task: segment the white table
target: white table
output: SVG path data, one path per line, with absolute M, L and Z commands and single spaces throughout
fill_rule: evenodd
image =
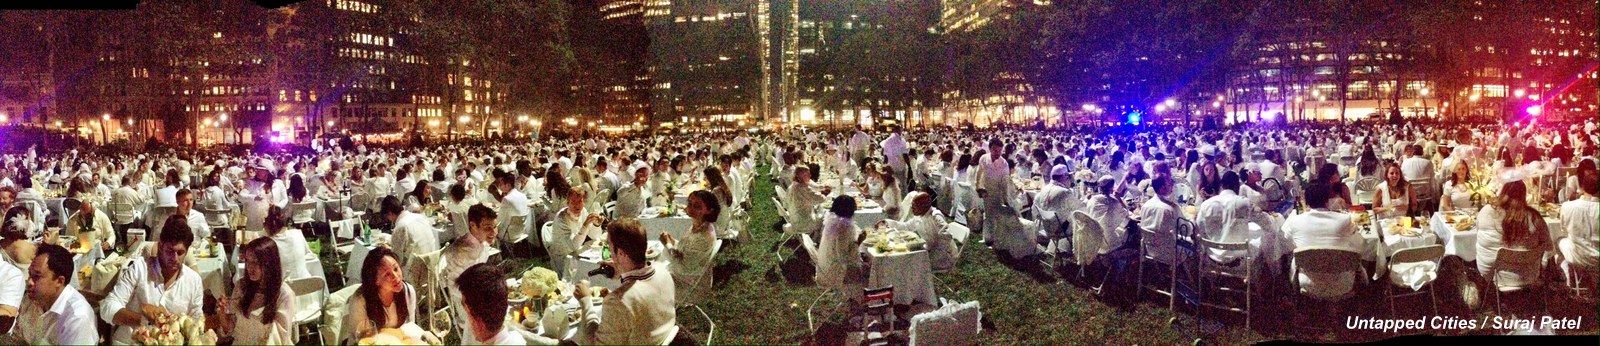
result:
M 659 239 L 660 234 L 667 233 L 680 237 L 682 233 L 690 228 L 692 224 L 692 219 L 684 215 L 681 208 L 673 215 L 664 217 L 659 214 L 660 207 L 649 207 L 644 209 L 637 219 L 646 234 L 646 239 Z
M 1395 219 L 1376 219 L 1371 227 L 1360 232 L 1364 241 L 1362 254 L 1364 260 L 1374 261 L 1378 270 L 1374 270 L 1373 280 L 1379 278 L 1386 272 L 1388 257 L 1396 251 L 1416 247 L 1439 244 L 1439 236 L 1427 229 L 1422 229 L 1427 225 L 1413 224 L 1413 229 L 1420 233 L 1416 236 L 1406 236 L 1386 233 L 1379 237 L 1379 232 L 1386 232 L 1388 226 L 1399 221 Z M 1381 237 L 1382 241 L 1378 241 Z
M 1430 219 L 1429 225 L 1434 234 L 1443 241 L 1446 256 L 1455 256 L 1469 262 L 1476 261 L 1476 243 L 1479 233 L 1476 226 L 1470 229 L 1463 231 L 1456 230 L 1453 224 L 1447 223 L 1444 218 L 1447 213 L 1435 213 Z M 1456 217 L 1469 217 L 1475 219 L 1476 215 L 1458 213 Z
M 929 255 L 926 250 L 917 250 L 904 253 L 888 254 L 878 253 L 870 248 L 866 257 L 869 271 L 867 287 L 881 287 L 893 285 L 894 289 L 894 303 L 899 304 L 911 304 L 915 302 L 933 304 L 937 302 L 931 278 L 932 274 Z
M 606 287 L 610 289 L 616 289 L 620 284 L 620 272 L 614 277 L 609 278 L 601 276 L 587 276 L 588 272 L 600 268 L 601 256 L 601 250 L 597 247 L 590 247 L 582 251 L 578 257 L 567 262 L 571 275 L 566 277 L 568 281 L 576 282 L 581 279 L 589 280 L 594 287 Z M 649 259 L 654 267 L 658 274 L 664 274 L 670 264 L 666 257 L 663 244 L 656 240 L 648 240 L 650 248 L 662 249 L 658 258 Z

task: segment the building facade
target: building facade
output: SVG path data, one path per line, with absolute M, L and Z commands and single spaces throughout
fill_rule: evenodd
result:
M 766 118 L 761 91 L 763 85 L 761 67 L 767 53 L 761 49 L 763 31 L 754 12 L 759 9 L 758 0 L 724 0 L 690 1 L 646 0 L 644 17 L 648 32 L 652 74 L 651 105 L 654 124 L 670 127 L 680 125 L 707 126 L 727 126 Z

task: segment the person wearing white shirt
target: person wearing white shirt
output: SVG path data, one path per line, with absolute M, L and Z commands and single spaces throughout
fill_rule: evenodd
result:
M 1306 192 L 1306 203 L 1312 209 L 1305 213 L 1295 215 L 1286 219 L 1282 227 L 1283 235 L 1290 240 L 1295 248 L 1324 247 L 1359 252 L 1364 241 L 1359 234 L 1350 214 L 1329 209 L 1329 201 L 1337 197 L 1323 185 L 1311 185 Z M 1353 286 L 1363 274 L 1353 273 L 1300 273 L 1297 278 L 1301 293 L 1314 297 L 1330 300 L 1347 296 L 1354 293 Z
M 311 276 L 306 261 L 309 250 L 308 242 L 300 230 L 287 228 L 288 219 L 283 208 L 269 207 L 268 216 L 264 223 L 266 237 L 272 240 L 279 253 L 278 258 L 283 262 L 278 266 L 282 271 L 282 277 L 286 280 L 293 280 Z
M 279 250 L 273 241 L 265 238 L 259 238 L 241 247 L 240 258 L 245 267 L 245 273 L 228 299 L 220 302 L 224 313 L 233 319 L 231 324 L 226 322 L 216 330 L 232 337 L 235 345 L 290 345 L 294 342 L 291 331 L 294 327 L 292 319 L 296 316 L 295 296 L 280 268 Z
M 78 241 L 93 246 L 99 246 L 103 249 L 109 251 L 117 241 L 113 226 L 108 216 L 96 208 L 93 202 L 82 201 L 77 212 L 67 219 L 63 235 L 72 235 L 82 239 L 89 239 L 86 241 L 82 240 Z
M 1035 196 L 1034 209 L 1042 214 L 1046 212 L 1054 214 L 1049 218 L 1040 215 L 1040 222 L 1044 222 L 1048 219 L 1053 219 L 1055 224 L 1046 225 L 1049 227 L 1059 227 L 1069 220 L 1072 212 L 1083 210 L 1084 202 L 1077 189 L 1072 187 L 1072 173 L 1069 167 L 1065 165 L 1056 165 L 1049 172 L 1050 184 L 1044 185 Z M 1059 230 L 1045 229 L 1046 233 L 1057 233 Z
M 13 333 L 27 343 L 37 345 L 91 345 L 99 343 L 99 334 L 96 326 L 94 310 L 82 294 L 69 284 L 74 273 L 71 253 L 58 245 L 43 245 L 29 267 L 27 287 L 27 302 L 21 309 Z
M 169 170 L 166 174 L 165 185 L 155 191 L 155 206 L 160 207 L 167 207 L 176 206 L 176 195 L 179 189 L 177 184 L 180 184 L 176 170 Z
M 855 200 L 849 196 L 835 197 L 824 221 L 818 246 L 816 280 L 819 286 L 828 289 L 834 289 L 840 292 L 859 292 L 858 288 L 864 280 L 862 257 L 858 255 L 858 250 L 865 236 L 852 220 L 857 206 Z
M 871 137 L 864 132 L 863 132 L 859 126 L 848 142 L 849 154 L 852 160 L 858 162 L 866 156 L 871 139 Z
M 1121 200 L 1110 196 L 1114 190 L 1115 180 L 1109 176 L 1101 176 L 1096 185 L 1096 194 L 1089 199 L 1086 213 L 1093 219 L 1098 222 L 1104 235 L 1104 242 L 1097 252 L 1102 255 L 1117 249 L 1127 247 L 1129 218 L 1130 212 Z
M 1477 217 L 1476 225 L 1479 235 L 1476 244 L 1477 268 L 1480 274 L 1487 276 L 1494 271 L 1499 270 L 1496 280 L 1503 285 L 1537 284 L 1541 282 L 1542 260 L 1529 267 L 1512 267 L 1499 265 L 1497 261 L 1498 251 L 1503 248 L 1521 249 L 1541 253 L 1549 251 L 1551 247 L 1548 226 L 1539 215 L 1538 211 L 1529 206 L 1526 201 L 1527 188 L 1519 177 L 1505 183 L 1500 190 L 1500 196 L 1496 202 L 1481 209 Z
M 140 216 L 139 208 L 146 203 L 143 196 L 134 189 L 134 181 L 135 179 L 133 175 L 126 175 L 121 178 L 121 186 L 113 190 L 110 196 L 109 205 L 125 205 L 131 207 L 134 211 L 127 215 L 119 216 L 113 220 L 114 224 L 118 226 L 124 226 L 134 223 Z
M 588 192 L 580 189 L 575 189 L 569 193 L 566 206 L 558 212 L 552 225 L 551 239 L 545 239 L 548 253 L 552 256 L 559 273 L 565 275 L 574 273 L 566 273 L 566 258 L 573 256 L 577 256 L 592 232 L 592 227 L 599 226 L 604 219 L 599 215 L 591 214 L 583 207 L 588 197 Z
M 648 167 L 641 165 L 632 170 L 632 180 L 616 191 L 616 201 L 613 214 L 615 218 L 638 217 L 646 205 L 646 202 L 649 196 L 648 186 L 650 173 Z
M 908 146 L 907 142 L 902 135 L 902 131 L 897 130 L 880 143 L 885 160 L 894 175 L 903 183 L 910 182 L 906 175 L 908 167 L 904 157 L 908 150 Z M 907 185 L 902 185 L 903 189 Z
M 111 341 L 125 344 L 132 343 L 132 329 L 150 324 L 163 316 L 186 315 L 195 320 L 204 320 L 203 301 L 204 288 L 199 274 L 183 264 L 194 238 L 188 227 L 180 219 L 169 219 L 163 226 L 156 250 L 157 256 L 140 258 L 131 262 L 121 272 L 111 291 L 101 303 L 100 317 L 117 328 Z
M 385 198 L 382 202 L 381 214 L 389 218 L 393 223 L 391 246 L 402 262 L 407 263 L 419 256 L 440 250 L 436 236 L 437 232 L 434 228 L 432 219 L 423 215 L 403 210 L 398 199 L 391 196 Z M 407 280 L 420 281 L 418 276 L 409 276 Z M 420 275 L 420 274 L 408 271 L 412 275 Z
M 1181 216 L 1175 203 L 1166 198 L 1172 193 L 1173 183 L 1170 177 L 1157 177 L 1151 181 L 1151 187 L 1155 195 L 1147 199 L 1139 209 L 1139 224 L 1142 229 L 1158 234 L 1159 242 L 1153 242 L 1159 245 L 1150 248 L 1151 256 L 1156 258 L 1160 263 L 1173 264 L 1177 254 L 1172 253 L 1175 249 L 1171 244 L 1176 238 L 1176 228 L 1178 220 Z
M 1421 147 L 1414 144 L 1406 147 L 1405 151 L 1407 156 L 1401 164 L 1402 171 L 1405 179 L 1409 181 L 1415 181 L 1427 179 L 1432 179 L 1434 176 L 1434 169 L 1432 161 L 1421 156 Z
M 509 174 L 496 179 L 495 187 L 501 195 L 502 204 L 498 212 L 504 216 L 525 216 L 529 215 L 531 211 L 527 195 L 514 188 L 514 178 Z M 573 190 L 578 190 L 575 186 Z
M 450 301 L 462 301 L 462 288 L 455 284 L 457 278 L 471 266 L 487 262 L 490 254 L 488 250 L 498 240 L 499 231 L 495 226 L 496 213 L 493 209 L 480 205 L 472 205 L 467 212 L 467 220 L 469 231 L 455 240 L 451 245 L 445 248 L 441 256 L 443 263 L 443 278 L 447 284 L 447 290 Z M 474 340 L 473 329 L 464 329 L 463 340 Z M 466 310 L 461 310 L 456 314 L 458 324 L 468 322 L 460 319 L 467 317 Z
M 961 244 L 957 243 L 947 229 L 948 225 L 944 216 L 941 212 L 933 207 L 933 200 L 930 195 L 920 192 L 912 192 L 907 198 L 911 203 L 905 216 L 902 220 L 885 220 L 884 223 L 897 229 L 908 231 L 918 234 L 926 243 L 925 247 L 929 253 L 931 268 L 936 271 L 948 270 L 954 268 L 959 257 Z
M 637 221 L 626 219 L 607 225 L 606 238 L 614 252 L 611 263 L 622 284 L 597 299 L 590 299 L 588 280 L 581 280 L 576 286 L 575 295 L 578 299 L 584 317 L 574 341 L 579 344 L 638 344 L 663 345 L 672 340 L 677 329 L 675 289 L 672 277 L 644 259 L 648 240 Z M 480 311 L 487 318 L 504 315 L 505 307 L 496 305 Z M 482 281 L 502 280 L 492 274 Z M 474 325 L 495 325 L 475 321 Z M 460 281 L 467 282 L 468 277 L 465 273 Z M 595 300 L 601 305 L 595 308 Z
M 1567 266 L 1574 266 L 1592 272 L 1600 263 L 1600 245 L 1597 244 L 1600 232 L 1600 172 L 1597 172 L 1596 163 L 1590 160 L 1586 160 L 1579 163 L 1576 173 L 1583 195 L 1577 199 L 1563 203 L 1560 209 L 1560 219 L 1565 235 L 1557 245 Z
M 176 194 L 176 207 L 172 214 L 168 215 L 168 219 L 177 218 L 181 220 L 189 227 L 196 238 L 208 238 L 211 234 L 205 215 L 193 209 L 194 199 L 191 190 L 183 189 Z
M 25 268 L 13 262 L 7 254 L 0 257 L 0 335 L 10 333 L 19 315 L 25 295 L 25 290 L 32 285 L 25 284 L 28 278 Z M 0 245 L 8 248 L 12 245 L 20 245 L 33 246 L 33 243 L 26 241 L 25 232 L 16 232 L 6 231 L 0 233 Z
M 825 196 L 831 192 L 831 188 L 823 187 L 819 192 L 811 184 L 814 172 L 821 169 L 817 164 L 811 164 L 804 167 L 795 167 L 794 181 L 787 190 L 788 198 L 787 204 L 789 208 L 789 227 L 796 233 L 811 233 L 821 227 L 815 208 L 826 201 Z
M 1253 251 L 1259 247 L 1260 237 L 1250 230 L 1249 224 L 1258 219 L 1257 211 L 1248 198 L 1236 193 L 1241 187 L 1237 173 L 1231 172 L 1224 172 L 1220 180 L 1221 191 L 1216 195 L 1199 204 L 1196 220 L 1201 235 L 1213 241 L 1233 243 L 1251 242 Z M 1211 258 L 1220 263 L 1230 263 L 1248 254 L 1235 251 L 1210 251 Z

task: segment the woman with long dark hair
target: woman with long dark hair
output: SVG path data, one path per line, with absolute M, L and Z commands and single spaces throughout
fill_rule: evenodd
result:
M 677 285 L 677 295 L 679 302 L 698 297 L 697 292 L 710 288 L 710 269 L 714 263 L 712 251 L 716 241 L 716 229 L 713 225 L 719 220 L 719 215 L 724 209 L 712 192 L 705 190 L 696 190 L 689 195 L 688 204 L 685 210 L 691 219 L 691 228 L 683 232 L 681 238 L 675 237 L 670 233 L 664 231 L 659 237 L 671 259 L 671 272 Z
M 347 310 L 343 328 L 344 334 L 343 340 L 349 343 L 374 335 L 381 329 L 396 328 L 415 320 L 417 301 L 415 289 L 408 283 L 404 282 L 399 257 L 386 247 L 377 247 L 368 253 L 363 263 L 361 281 L 361 285 L 347 303 Z
M 229 335 L 233 336 L 235 345 L 291 345 L 296 341 L 292 339 L 293 318 L 295 314 L 294 294 L 284 278 L 279 257 L 279 251 L 275 242 L 265 238 L 259 238 L 244 246 L 240 254 L 241 261 L 245 263 L 245 274 L 229 299 L 233 304 L 226 304 L 224 314 L 232 315 L 233 321 Z
M 1415 205 L 1415 191 L 1404 178 L 1401 167 L 1398 163 L 1392 161 L 1384 165 L 1384 183 L 1380 185 L 1377 191 L 1377 195 L 1374 199 L 1374 209 L 1379 217 L 1403 216 L 1412 214 L 1411 206 Z

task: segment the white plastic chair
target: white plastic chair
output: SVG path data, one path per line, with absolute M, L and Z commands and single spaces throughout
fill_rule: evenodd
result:
M 296 316 L 293 317 L 294 339 L 298 340 L 302 338 L 301 327 L 315 323 L 323 317 L 323 307 L 326 303 L 326 288 L 324 278 L 312 276 L 289 281 L 289 285 L 295 296 L 295 306 Z
M 1394 302 L 1396 298 L 1426 293 L 1429 297 L 1430 312 L 1437 313 L 1435 286 L 1433 282 L 1437 277 L 1438 265 L 1432 266 L 1432 271 L 1435 275 L 1425 283 L 1427 291 L 1417 290 L 1396 294 L 1395 290 L 1398 284 L 1394 278 L 1398 277 L 1395 271 L 1397 265 L 1401 267 L 1421 264 L 1427 262 L 1433 262 L 1437 264 L 1445 254 L 1445 248 L 1441 245 L 1436 244 L 1426 246 L 1416 247 L 1400 250 L 1392 254 L 1387 264 L 1391 281 L 1386 287 L 1387 298 L 1392 316 L 1395 312 Z

